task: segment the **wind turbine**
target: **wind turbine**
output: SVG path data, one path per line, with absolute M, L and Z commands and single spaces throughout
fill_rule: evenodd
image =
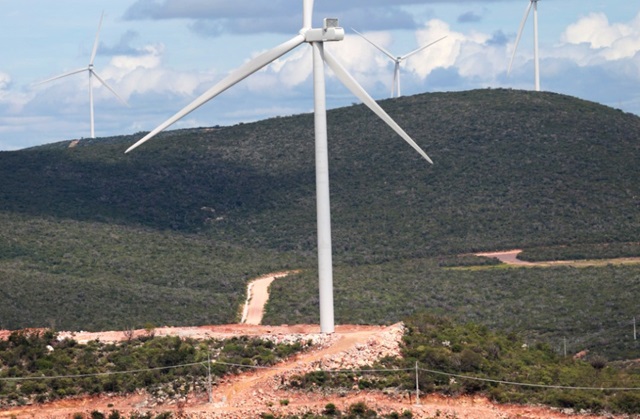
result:
M 93 88 L 93 82 L 92 78 L 94 77 L 104 86 L 109 90 L 126 106 L 128 106 L 126 102 L 98 75 L 94 69 L 94 60 L 97 52 L 99 35 L 104 15 L 103 11 L 100 19 L 91 55 L 88 66 L 59 75 L 37 83 L 35 84 L 38 85 L 79 73 L 84 72 L 88 72 L 89 80 L 89 91 L 90 113 L 90 138 L 95 138 L 94 119 Z
M 313 55 L 314 99 L 317 217 L 320 317 L 321 333 L 334 333 L 333 285 L 330 216 L 329 178 L 324 64 L 326 63 L 345 86 L 419 153 L 423 158 L 432 163 L 431 159 L 411 138 L 365 91 L 324 46 L 325 42 L 340 41 L 344 39 L 344 29 L 338 26 L 338 19 L 324 19 L 323 28 L 312 28 L 312 13 L 314 0 L 303 0 L 303 27 L 295 37 L 256 57 L 231 73 L 180 111 L 157 127 L 125 151 L 131 151 L 186 115 L 242 80 L 303 43 L 311 44 Z
M 420 47 L 402 56 L 394 56 L 389 52 L 381 46 L 377 45 L 372 41 L 356 30 L 352 28 L 352 30 L 362 37 L 364 39 L 391 59 L 395 64 L 392 88 L 391 89 L 391 96 L 394 97 L 395 92 L 395 97 L 399 97 L 401 95 L 400 90 L 400 66 L 401 62 L 423 50 L 446 38 L 446 36 L 443 37 L 426 45 Z
M 510 74 L 512 66 L 519 42 L 523 32 L 524 27 L 531 9 L 533 9 L 534 33 L 534 69 L 535 87 L 535 91 L 540 91 L 540 76 L 539 61 L 538 38 L 538 19 L 537 6 L 538 0 L 529 0 L 529 4 L 525 11 L 525 13 L 520 25 L 513 52 L 509 65 L 507 75 Z

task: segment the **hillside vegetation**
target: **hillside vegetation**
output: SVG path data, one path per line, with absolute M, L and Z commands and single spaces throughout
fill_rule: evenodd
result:
M 80 141 L 73 149 L 65 142 L 0 154 L 0 223 L 0 328 L 39 326 L 92 329 L 139 327 L 148 321 L 160 325 L 235 322 L 248 277 L 288 268 L 303 268 L 306 288 L 313 289 L 316 245 L 313 115 L 304 114 L 233 126 L 169 131 L 126 156 L 123 151 L 143 134 Z M 538 248 L 616 243 L 636 249 L 640 230 L 640 140 L 640 117 L 559 94 L 507 90 L 480 90 L 454 93 L 431 93 L 380 102 L 436 162 L 432 167 L 361 104 L 328 112 L 334 259 L 337 269 L 336 287 L 342 291 L 364 287 L 364 278 L 387 281 L 367 283 L 368 298 L 362 308 L 338 317 L 340 321 L 392 322 L 418 308 L 456 309 L 460 317 L 505 326 L 497 320 L 522 302 L 522 293 L 481 286 L 479 280 L 496 284 L 543 283 L 550 270 L 538 273 L 441 271 L 435 261 L 464 253 L 511 248 Z M 629 268 L 611 286 L 597 287 L 610 278 L 605 270 L 570 272 L 580 288 L 582 278 L 614 312 L 631 319 L 635 307 L 620 294 L 639 285 L 637 271 Z M 276 291 L 271 321 L 292 323 L 298 319 L 314 321 L 315 293 L 304 294 L 306 307 L 287 305 L 297 297 Z M 508 313 L 518 327 L 529 325 L 531 311 L 517 310 Z M 337 297 L 336 313 L 348 313 L 352 309 L 349 291 Z M 592 314 L 582 299 L 574 299 L 568 312 Z M 446 284 L 451 288 L 436 305 L 430 293 Z M 539 307 L 552 307 L 555 292 L 545 293 Z M 547 317 L 546 323 L 558 322 L 557 333 L 565 333 L 570 326 Z M 562 283 L 563 271 L 553 271 L 554 282 Z M 383 275 L 371 274 L 386 266 L 394 267 Z M 386 300 L 372 315 L 371 303 Z M 568 287 L 567 298 L 582 294 Z M 497 300 L 502 295 L 491 314 L 486 307 Z M 550 311 L 538 308 L 541 318 Z
M 137 328 L 148 326 L 232 323 L 237 321 L 240 307 L 245 298 L 245 284 L 248 279 L 289 266 L 300 266 L 299 258 L 264 249 L 258 250 L 216 241 L 205 237 L 115 224 L 23 216 L 9 213 L 0 215 L 3 227 L 0 234 L 0 328 L 48 327 L 60 330 L 99 330 Z
M 436 162 L 431 167 L 362 104 L 335 110 L 328 113 L 334 242 L 339 262 L 453 253 L 535 245 L 637 241 L 639 185 L 637 179 L 640 156 L 640 118 L 592 103 L 557 94 L 501 90 L 485 90 L 455 93 L 433 93 L 380 102 Z M 315 253 L 315 186 L 312 114 L 307 114 L 221 128 L 170 131 L 126 156 L 122 151 L 141 135 L 83 141 L 70 150 L 65 142 L 23 151 L 0 153 L 3 183 L 2 210 L 23 214 L 141 226 L 190 232 L 204 232 L 213 237 L 269 249 Z
M 338 324 L 390 324 L 414 313 L 425 310 L 462 321 L 470 321 L 499 330 L 519 332 L 531 344 L 542 342 L 549 344 L 556 352 L 574 354 L 586 349 L 593 354 L 605 355 L 613 359 L 637 358 L 640 344 L 633 336 L 633 319 L 637 298 L 640 293 L 640 265 L 579 268 L 565 267 L 541 268 L 513 268 L 453 269 L 439 267 L 435 259 L 413 259 L 366 266 L 337 268 L 334 273 L 336 320 Z M 280 279 L 273 283 L 270 301 L 264 320 L 264 324 L 299 323 L 317 323 L 318 311 L 318 288 L 316 272 L 308 271 Z
M 492 332 L 484 326 L 471 323 L 460 325 L 447 318 L 418 313 L 404 320 L 407 328 L 403 341 L 401 357 L 384 359 L 372 366 L 366 366 L 360 371 L 316 371 L 292 377 L 288 383 L 290 387 L 341 394 L 354 388 L 414 392 L 417 384 L 426 393 L 438 392 L 453 396 L 482 394 L 499 403 L 541 404 L 572 409 L 576 412 L 636 414 L 640 411 L 640 398 L 635 390 L 640 384 L 637 366 L 633 368 L 610 365 L 600 356 L 578 359 L 559 355 L 546 344 L 527 345 L 514 333 L 505 334 Z

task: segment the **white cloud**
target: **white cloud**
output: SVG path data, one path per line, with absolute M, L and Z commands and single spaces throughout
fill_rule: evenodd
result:
M 468 78 L 485 86 L 496 80 L 498 75 L 505 72 L 507 61 L 506 43 L 491 43 L 494 36 L 476 31 L 471 31 L 466 34 L 452 30 L 446 22 L 436 19 L 427 22 L 424 27 L 416 32 L 416 38 L 419 44 L 423 45 L 446 36 L 446 38 L 424 50 L 407 63 L 409 68 L 417 74 L 421 79 L 425 79 L 436 69 L 455 69 L 461 77 Z
M 160 45 L 146 45 L 135 55 L 121 55 L 113 57 L 108 66 L 104 71 L 105 77 L 115 81 L 119 89 L 115 89 L 118 93 L 127 98 L 134 94 L 161 93 L 174 94 L 187 96 L 193 95 L 202 83 L 212 80 L 214 74 L 198 72 L 180 72 L 169 69 L 163 66 L 164 47 Z
M 354 77 L 366 90 L 371 89 L 377 84 L 381 84 L 390 89 L 392 84 L 393 74 L 393 61 L 361 37 L 354 33 L 347 33 L 344 41 L 327 47 L 336 58 Z M 391 50 L 393 40 L 390 34 L 386 32 L 369 32 L 364 35 L 376 44 L 391 53 L 396 52 Z
M 580 19 L 575 23 L 568 26 L 561 38 L 562 42 L 569 44 L 588 44 L 591 49 L 598 50 L 598 55 L 607 60 L 616 60 L 633 57 L 640 49 L 640 13 L 630 23 L 610 23 L 607 17 L 604 13 L 592 13 Z
M 427 21 L 424 28 L 417 31 L 416 36 L 419 45 L 423 45 L 434 41 L 446 35 L 446 38 L 421 52 L 408 62 L 410 68 L 412 69 L 423 78 L 436 68 L 448 68 L 455 65 L 461 53 L 463 43 L 467 42 L 470 38 L 463 34 L 451 30 L 449 24 L 437 19 Z
M 449 71 L 439 73 L 441 82 L 447 83 L 443 75 L 457 81 L 463 88 L 486 87 L 501 87 L 532 88 L 532 51 L 523 49 L 517 57 L 511 78 L 505 79 L 506 71 L 513 45 L 502 33 L 488 34 L 477 31 L 461 32 L 452 29 L 448 23 L 438 19 L 431 19 L 415 32 L 417 45 L 424 45 L 445 36 L 446 38 L 403 62 L 401 74 L 403 91 L 408 94 L 424 91 L 427 78 L 437 69 Z M 640 16 L 628 23 L 609 23 L 605 15 L 593 14 L 584 17 L 568 26 L 559 42 L 554 45 L 541 45 L 543 87 L 575 85 L 577 81 L 570 79 L 574 76 L 566 70 L 576 64 L 586 68 L 579 76 L 590 80 L 603 73 L 615 73 L 626 79 L 640 77 L 638 62 L 640 58 L 631 59 L 639 49 Z M 368 91 L 386 96 L 393 77 L 393 62 L 365 40 L 353 33 L 347 33 L 346 39 L 342 42 L 326 46 Z M 310 79 L 312 70 L 310 48 L 304 46 L 278 60 L 262 71 L 250 77 L 246 83 L 245 88 L 257 94 L 273 94 L 283 97 Z M 366 37 L 395 55 L 410 52 L 398 49 L 390 32 L 366 32 Z M 602 67 L 606 62 L 612 60 L 624 60 L 623 64 L 613 67 Z M 598 101 L 595 91 L 592 97 L 582 97 Z M 333 88 L 333 82 L 327 82 L 328 91 Z
M 311 74 L 312 70 L 312 61 L 311 50 L 308 45 L 300 45 L 290 53 L 276 60 L 257 73 L 252 75 L 246 80 L 246 84 L 249 90 L 253 92 L 259 92 L 272 94 L 282 94 L 282 89 L 289 90 L 294 88 L 305 82 Z
M 11 78 L 10 75 L 2 72 L 0 72 L 0 92 L 5 91 L 9 86 L 11 82 Z
M 0 114 L 13 115 L 19 113 L 31 98 L 30 94 L 23 92 L 17 92 L 13 90 L 13 82 L 12 77 L 8 74 L 0 71 Z
M 610 47 L 614 41 L 629 34 L 629 28 L 622 24 L 610 25 L 607 16 L 603 13 L 592 13 L 587 16 L 582 18 L 577 22 L 568 26 L 562 36 L 564 42 L 573 44 L 586 43 L 590 44 L 591 48 L 595 48 Z
M 157 68 L 161 63 L 161 57 L 164 52 L 164 46 L 160 44 L 158 45 L 149 45 L 142 47 L 140 51 L 142 52 L 135 55 L 120 55 L 116 56 L 111 59 L 110 65 L 124 72 L 128 72 L 139 68 L 150 69 Z

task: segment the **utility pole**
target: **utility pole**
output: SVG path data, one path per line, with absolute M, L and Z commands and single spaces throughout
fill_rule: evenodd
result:
M 636 319 L 634 315 L 633 320 L 633 335 L 634 341 L 637 340 L 636 327 Z
M 212 401 L 212 388 L 211 371 L 211 367 L 210 352 L 208 352 L 208 379 L 207 383 L 208 401 L 211 405 Z
M 420 405 L 419 392 L 419 378 L 418 363 L 416 360 L 415 366 L 415 370 L 416 390 L 416 405 Z
M 564 357 L 568 356 L 567 355 L 567 344 L 566 337 L 564 337 Z

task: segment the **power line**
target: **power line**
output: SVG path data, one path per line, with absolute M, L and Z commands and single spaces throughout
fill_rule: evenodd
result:
M 570 386 L 515 382 L 495 379 L 470 376 L 422 368 L 417 368 L 418 371 L 434 374 L 447 376 L 455 378 L 524 387 L 531 387 L 553 389 L 576 390 L 603 391 L 639 391 L 640 387 L 602 387 Z M 132 370 L 104 372 L 100 373 L 67 375 L 49 376 L 19 377 L 0 377 L 0 381 L 13 381 L 46 380 L 70 378 L 82 378 L 102 376 L 132 374 L 151 371 L 174 369 L 199 365 L 203 365 L 203 362 L 197 362 L 171 366 Z M 312 372 L 321 372 L 329 374 L 348 373 L 387 373 L 417 370 L 413 368 L 362 369 L 343 369 L 327 370 L 321 369 L 314 371 L 309 371 L 305 368 L 291 368 L 264 366 L 247 365 L 243 364 L 215 361 L 209 364 L 215 364 L 257 370 L 261 369 L 264 370 Z
M 67 375 L 49 376 L 16 377 L 0 377 L 0 381 L 16 381 L 39 380 L 74 378 L 82 378 L 102 376 L 132 374 L 136 373 L 179 368 L 198 365 L 202 365 L 202 362 L 198 362 L 194 363 L 184 364 L 179 365 L 162 367 L 158 367 L 142 369 L 122 371 L 111 371 L 98 373 L 78 374 Z
M 554 389 L 579 390 L 611 391 L 629 391 L 640 390 L 640 388 L 624 387 L 590 387 L 572 386 L 552 385 L 529 383 L 522 383 L 500 380 L 478 377 L 469 376 L 438 371 L 419 368 L 420 371 L 435 374 L 443 375 L 456 378 L 486 382 L 525 387 L 532 387 Z

